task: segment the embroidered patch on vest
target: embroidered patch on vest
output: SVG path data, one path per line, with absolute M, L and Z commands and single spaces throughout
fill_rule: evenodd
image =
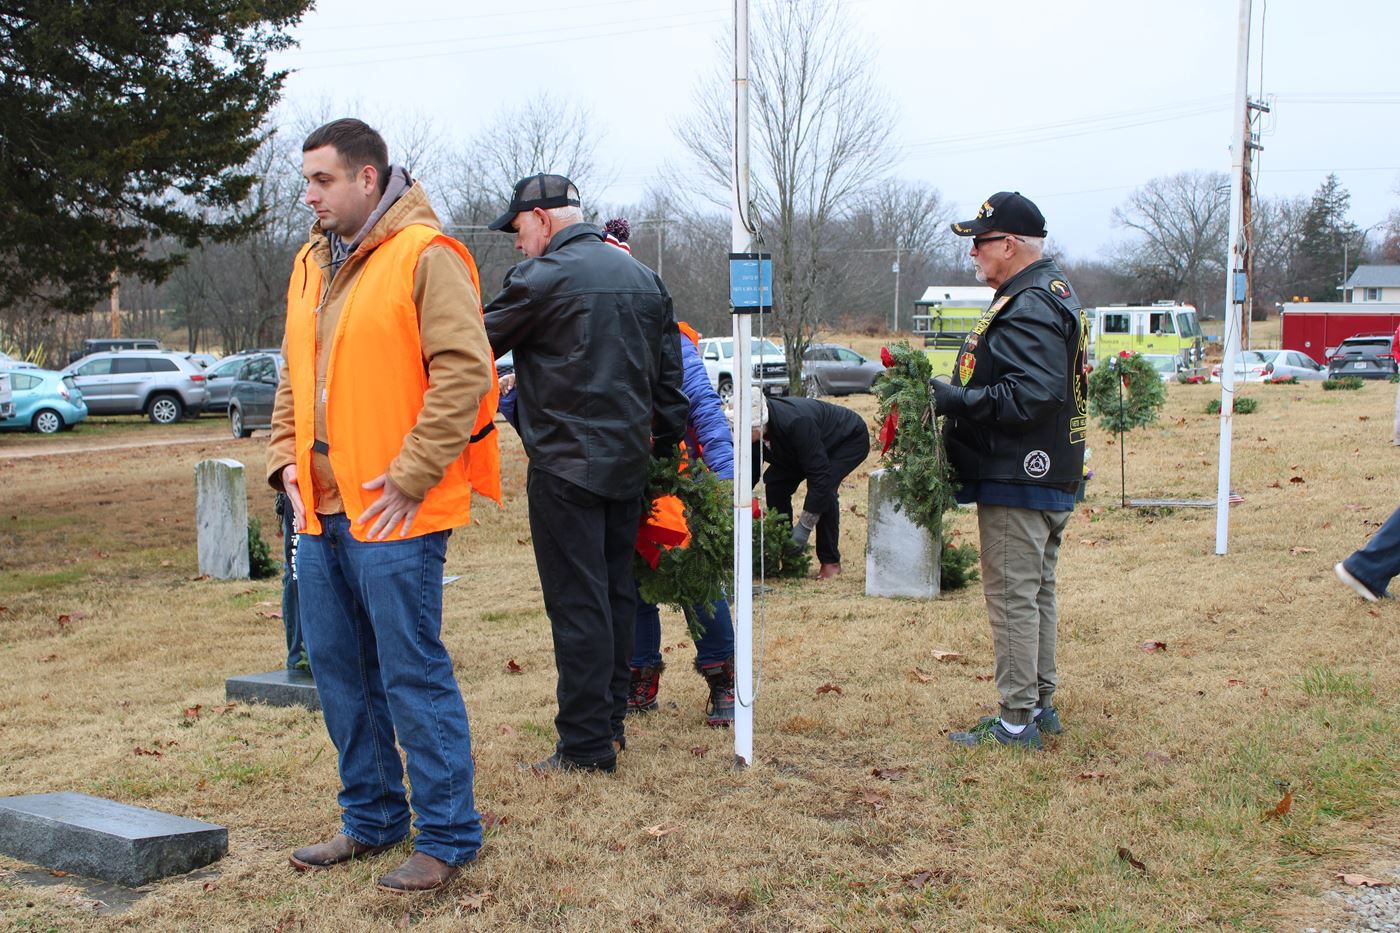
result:
M 958 362 L 958 376 L 961 385 L 966 386 L 972 377 L 975 369 L 975 357 L 973 353 L 969 351 L 964 351 L 959 355 Z
M 1069 299 L 1071 292 L 1067 283 L 1061 280 L 1056 279 L 1051 281 L 1048 287 L 1053 294 L 1062 299 Z
M 1023 468 L 1027 475 L 1033 478 L 1041 478 L 1049 473 L 1051 462 L 1048 453 L 1042 450 L 1032 450 L 1025 458 L 1023 462 Z

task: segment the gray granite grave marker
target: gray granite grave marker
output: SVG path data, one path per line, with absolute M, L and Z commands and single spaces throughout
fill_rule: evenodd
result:
M 890 597 L 936 598 L 940 592 L 940 570 L 941 542 L 938 536 L 914 524 L 903 510 L 897 509 L 896 478 L 891 471 L 880 469 L 871 473 L 869 480 L 866 561 L 866 595 Z
M 199 462 L 195 467 L 198 561 L 200 573 L 215 579 L 245 579 L 249 577 L 248 533 L 248 517 L 244 468 L 238 461 L 227 459 L 212 459 Z
M 227 829 L 221 826 L 72 792 L 53 793 L 0 798 L 0 853 L 35 864 L 133 887 L 137 887 L 166 876 L 185 873 L 219 860 L 228 850 Z
M 271 672 L 226 678 L 226 697 L 229 702 L 259 702 L 274 706 L 303 706 L 313 710 L 321 710 L 321 705 L 313 678 L 307 672 L 299 670 L 280 670 Z

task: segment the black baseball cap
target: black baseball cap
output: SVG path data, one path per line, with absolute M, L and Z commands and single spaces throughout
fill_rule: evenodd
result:
M 506 211 L 489 225 L 490 230 L 515 233 L 514 218 L 518 213 L 539 208 L 545 209 L 581 205 L 577 188 L 568 178 L 561 175 L 540 173 L 522 179 L 516 183 L 511 201 Z
M 975 219 L 951 224 L 952 232 L 959 236 L 975 236 L 994 230 L 1010 234 L 1032 237 L 1043 237 L 1047 236 L 1044 216 L 1035 204 L 1018 192 L 1008 192 L 1003 191 L 992 195 L 984 202 Z

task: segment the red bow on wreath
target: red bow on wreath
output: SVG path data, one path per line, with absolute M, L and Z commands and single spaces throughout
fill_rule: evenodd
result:
M 882 446 L 881 453 L 882 457 L 893 444 L 896 437 L 898 414 L 897 402 L 891 403 L 890 411 L 880 430 L 879 436 Z
M 880 353 L 882 365 L 886 368 L 891 368 L 896 365 L 896 361 L 889 352 L 887 347 L 882 347 Z

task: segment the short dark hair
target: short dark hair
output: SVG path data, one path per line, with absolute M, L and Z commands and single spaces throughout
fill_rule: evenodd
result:
M 387 185 L 389 172 L 388 148 L 382 136 L 374 129 L 356 118 L 342 118 L 323 125 L 312 132 L 304 141 L 302 151 L 307 152 L 327 146 L 333 147 L 350 172 L 357 172 L 364 164 L 376 168 L 379 186 L 382 191 Z

